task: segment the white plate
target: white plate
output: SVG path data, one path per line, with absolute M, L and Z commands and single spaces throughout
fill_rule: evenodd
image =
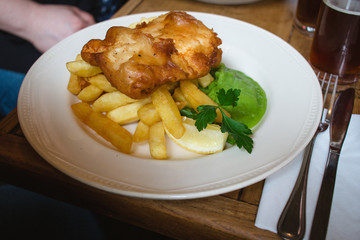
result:
M 252 154 L 234 147 L 217 154 L 207 156 L 197 155 L 186 151 L 174 144 L 169 144 L 170 160 L 164 161 L 149 159 L 147 145 L 134 147 L 134 155 L 127 155 L 119 152 L 78 121 L 72 113 L 70 105 L 78 100 L 66 90 L 69 74 L 64 63 L 74 59 L 88 39 L 103 38 L 108 28 L 114 25 L 127 26 L 143 17 L 159 16 L 160 12 L 155 12 L 127 16 L 103 22 L 82 30 L 62 41 L 41 56 L 28 72 L 21 88 L 18 101 L 18 114 L 21 126 L 26 137 L 35 150 L 51 164 L 64 173 L 89 185 L 108 191 L 124 195 L 146 198 L 163 199 L 185 199 L 211 196 L 242 188 L 265 178 L 291 161 L 307 144 L 315 131 L 320 117 L 322 105 L 321 91 L 315 75 L 305 59 L 294 49 L 278 37 L 262 29 L 244 22 L 221 16 L 194 12 L 190 13 L 202 21 L 209 27 L 214 29 L 222 40 L 223 62 L 229 67 L 241 70 L 260 83 L 268 96 L 268 108 L 263 120 L 254 133 L 253 137 L 255 144 Z

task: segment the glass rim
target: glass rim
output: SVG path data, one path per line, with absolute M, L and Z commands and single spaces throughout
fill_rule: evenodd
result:
M 356 1 L 358 2 L 357 8 L 359 9 L 355 10 L 351 10 L 341 7 L 335 4 L 340 2 L 337 0 L 323 0 L 324 4 L 325 4 L 329 7 L 337 11 L 347 14 L 353 15 L 360 16 L 360 1 Z

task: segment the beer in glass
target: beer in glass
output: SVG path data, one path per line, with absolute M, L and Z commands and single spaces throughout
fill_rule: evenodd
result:
M 315 71 L 323 75 L 325 72 L 335 74 L 339 76 L 339 84 L 349 84 L 357 81 L 360 73 L 360 0 L 323 0 L 323 4 L 321 5 L 319 19 L 316 28 L 310 54 L 309 60 Z
M 298 0 L 297 8 L 296 9 L 296 13 L 294 21 L 294 25 L 302 32 L 309 35 L 312 35 L 315 30 L 316 22 L 318 15 L 320 7 L 321 1 L 323 0 Z

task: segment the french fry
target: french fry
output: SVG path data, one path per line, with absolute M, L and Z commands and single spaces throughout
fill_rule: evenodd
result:
M 203 77 L 199 78 L 198 81 L 199 85 L 204 88 L 205 88 L 213 82 L 214 80 L 213 76 L 209 73 Z
M 188 80 L 190 81 L 195 85 L 197 86 L 195 87 L 199 87 L 199 84 L 198 79 L 194 79 L 192 80 Z
M 71 106 L 74 113 L 81 121 L 92 129 L 109 142 L 116 147 L 122 152 L 126 153 L 130 153 L 132 144 L 132 136 L 127 130 L 116 123 L 112 121 L 102 114 L 97 112 L 93 111 L 89 104 L 85 103 L 76 103 Z
M 92 65 L 83 60 L 78 60 L 74 61 L 68 62 L 66 64 L 68 71 L 78 76 L 83 77 L 90 77 L 98 74 L 102 72 L 102 71 L 99 67 L 95 66 Z
M 191 80 L 180 81 L 180 88 L 185 97 L 190 105 L 194 110 L 197 110 L 197 107 L 201 105 L 211 105 L 218 106 L 215 102 L 197 87 Z M 217 117 L 215 121 L 217 122 L 221 122 L 222 121 L 222 117 L 221 113 L 219 109 L 217 109 Z M 227 111 L 223 109 L 224 113 L 228 116 L 230 117 L 231 116 Z
M 178 86 L 179 88 L 179 82 L 168 82 L 162 86 L 165 87 L 171 94 Z
M 121 106 L 127 105 L 127 104 L 139 101 L 138 99 L 133 99 L 124 94 L 119 91 L 113 91 L 115 92 L 110 92 L 104 94 L 94 101 L 93 105 L 93 109 L 96 111 L 101 112 L 107 112 Z
M 177 101 L 175 102 L 179 110 L 180 110 L 186 107 L 187 105 L 187 103 L 183 102 L 179 102 Z
M 81 90 L 89 84 L 89 83 L 85 81 L 83 77 L 80 77 L 70 72 L 70 76 L 69 81 L 67 87 L 68 91 L 75 95 L 79 94 Z M 81 60 L 82 60 L 81 55 L 82 54 L 78 54 L 76 57 L 76 61 Z
M 75 61 L 82 60 L 83 60 L 81 56 L 81 54 L 77 54 L 76 59 L 75 57 Z
M 182 122 L 180 112 L 174 100 L 170 94 L 166 87 L 159 87 L 152 95 L 152 101 L 155 107 L 158 112 L 163 123 L 168 131 L 176 138 L 181 138 L 185 132 L 185 128 Z
M 186 105 L 187 107 L 191 107 L 184 95 L 181 90 L 179 86 L 178 88 L 175 89 L 173 95 L 172 95 L 175 101 L 179 102 L 183 102 L 187 104 Z
M 162 122 L 158 122 L 156 123 L 150 127 L 149 134 L 149 143 L 150 153 L 153 158 L 158 159 L 166 159 L 167 157 L 167 153 L 165 141 L 165 132 L 164 127 Z
M 71 93 L 76 95 L 79 94 L 82 89 L 81 79 L 76 75 L 72 73 L 70 73 L 70 76 L 69 81 L 67 87 L 68 91 L 72 92 Z
M 140 108 L 144 105 L 151 102 L 151 98 L 149 97 L 150 98 L 143 99 L 133 103 L 131 103 L 127 105 L 121 106 L 112 110 L 108 112 L 106 116 L 115 122 L 121 125 L 137 121 L 139 120 L 138 114 L 137 113 Z
M 152 102 L 141 107 L 138 111 L 138 116 L 140 120 L 141 121 L 146 124 L 146 125 L 151 126 L 157 122 L 161 121 L 161 120 L 160 116 Z
M 107 79 L 104 74 L 100 74 L 87 78 L 87 81 L 93 85 L 94 85 L 106 92 L 113 92 L 118 90 L 112 86 L 110 82 Z
M 96 100 L 102 93 L 104 91 L 95 86 L 90 84 L 91 85 L 89 85 L 80 91 L 80 93 L 76 96 L 81 100 L 86 102 L 90 102 Z
M 149 139 L 149 131 L 150 127 L 141 121 L 139 121 L 133 136 L 133 141 L 138 143 Z

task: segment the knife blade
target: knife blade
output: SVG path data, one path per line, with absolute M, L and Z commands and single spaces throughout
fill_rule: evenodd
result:
M 325 239 L 327 231 L 331 208 L 336 176 L 337 167 L 340 154 L 344 140 L 345 139 L 348 127 L 351 117 L 354 103 L 355 91 L 353 88 L 349 88 L 340 94 L 334 104 L 332 116 L 330 122 L 330 141 L 328 157 L 320 190 L 316 207 L 313 221 L 310 234 L 310 239 L 318 240 Z

